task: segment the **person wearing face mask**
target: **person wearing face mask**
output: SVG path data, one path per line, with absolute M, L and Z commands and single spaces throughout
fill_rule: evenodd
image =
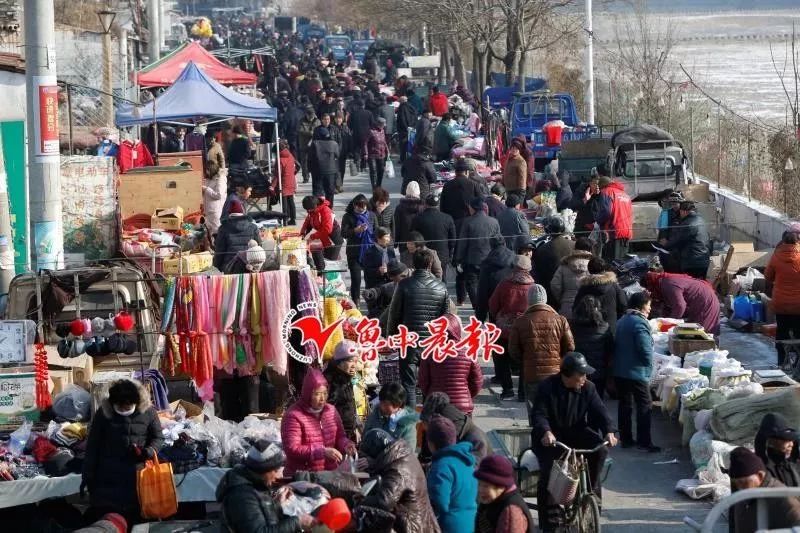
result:
M 122 515 L 130 522 L 138 520 L 140 512 L 136 486 L 136 473 L 144 461 L 154 456 L 163 444 L 162 428 L 155 409 L 151 404 L 149 394 L 140 383 L 127 379 L 122 379 L 111 383 L 108 397 L 102 401 L 93 418 L 88 436 L 81 488 L 81 492 L 88 488 L 92 515 L 101 516 L 108 512 L 116 512 Z
M 343 340 L 335 347 L 333 359 L 328 364 L 323 374 L 327 380 L 329 389 L 328 403 L 334 406 L 339 414 L 347 437 L 355 443 L 359 440 L 362 423 L 357 414 L 354 384 L 357 364 L 358 347 L 356 343 L 348 340 Z
M 797 442 L 800 437 L 795 429 L 791 427 L 786 419 L 779 414 L 769 413 L 762 420 L 755 438 L 755 452 L 763 461 L 768 473 L 785 485 L 791 487 L 800 487 L 800 466 L 798 462 L 799 452 Z
M 291 477 L 298 471 L 310 471 L 335 470 L 347 454 L 352 456 L 356 455 L 356 446 L 346 435 L 341 418 L 334 406 L 328 403 L 328 384 L 324 376 L 318 369 L 309 367 L 304 378 L 299 400 L 287 409 L 281 425 L 281 438 L 287 458 L 284 476 Z
M 272 490 L 276 482 L 281 478 L 286 457 L 279 443 L 259 439 L 249 450 L 243 462 L 226 472 L 216 489 L 216 499 L 221 505 L 221 530 L 233 533 L 244 533 L 272 531 L 282 533 L 288 533 L 310 528 L 317 524 L 316 519 L 306 513 L 298 517 L 284 515 L 281 508 L 291 493 L 286 487 L 278 491 L 273 498 Z
M 411 450 L 415 450 L 417 445 L 417 434 L 416 427 L 419 417 L 406 406 L 406 391 L 399 382 L 391 382 L 381 387 L 378 396 L 378 407 L 372 409 L 364 425 L 364 432 L 374 429 L 381 429 L 389 433 L 393 438 L 404 440 Z

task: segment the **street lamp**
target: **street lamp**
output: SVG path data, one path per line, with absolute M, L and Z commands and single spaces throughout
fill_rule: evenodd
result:
M 111 51 L 112 45 L 112 40 L 110 31 L 116 15 L 115 11 L 106 10 L 102 10 L 97 13 L 103 32 L 102 46 L 103 48 L 103 91 L 102 100 L 105 113 L 107 126 L 114 127 L 114 109 L 112 79 L 112 55 Z

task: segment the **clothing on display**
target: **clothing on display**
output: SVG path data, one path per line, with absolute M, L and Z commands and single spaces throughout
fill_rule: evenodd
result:
M 115 153 L 120 171 L 120 173 L 126 173 L 129 169 L 155 165 L 153 158 L 147 146 L 140 141 L 123 140 L 120 144 L 117 151 Z

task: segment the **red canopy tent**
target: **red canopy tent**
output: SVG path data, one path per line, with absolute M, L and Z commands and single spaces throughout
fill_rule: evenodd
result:
M 196 42 L 187 42 L 160 60 L 147 66 L 136 73 L 136 83 L 141 87 L 162 87 L 171 86 L 179 77 L 189 62 L 192 62 L 210 77 L 223 85 L 254 85 L 258 79 L 256 75 L 228 66 L 218 59 Z

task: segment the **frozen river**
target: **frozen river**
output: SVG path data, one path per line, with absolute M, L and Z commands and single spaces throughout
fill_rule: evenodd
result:
M 678 43 L 673 52 L 674 64 L 683 64 L 699 85 L 734 109 L 746 115 L 756 115 L 765 120 L 783 122 L 786 112 L 786 98 L 771 60 L 770 44 L 781 70 L 786 57 L 788 79 L 792 78 L 791 53 L 787 54 L 793 22 L 797 25 L 798 43 L 800 47 L 800 9 L 788 10 L 686 14 L 670 13 L 650 15 L 654 24 L 672 24 Z M 596 54 L 602 54 L 602 49 L 615 49 L 615 26 L 625 20 L 618 14 L 595 14 Z

